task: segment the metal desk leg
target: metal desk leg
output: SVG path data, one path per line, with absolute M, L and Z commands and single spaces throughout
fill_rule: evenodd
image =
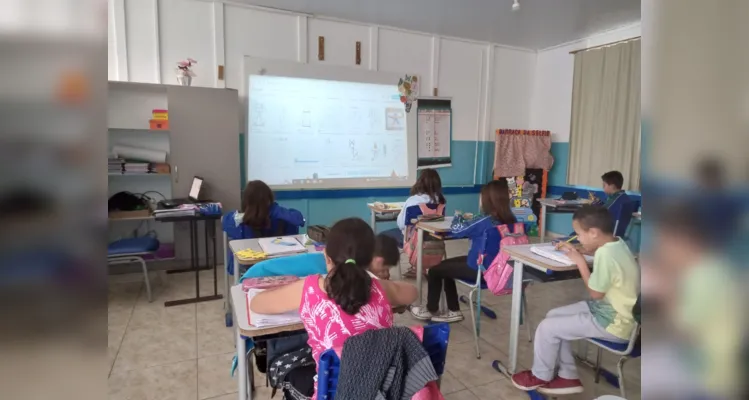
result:
M 371 227 L 375 234 L 376 234 L 376 214 L 375 210 L 371 209 L 370 210 L 371 215 L 370 219 L 370 223 Z
M 228 239 L 226 233 L 227 232 L 223 232 L 223 257 L 224 279 L 224 311 L 230 312 L 229 302 L 230 288 L 227 269 L 228 261 L 227 257 L 228 245 Z
M 423 251 L 424 231 L 417 227 L 417 255 L 416 278 L 416 283 L 418 295 L 417 301 L 417 305 L 422 305 L 422 289 L 423 267 Z
M 238 400 L 251 400 L 251 394 L 248 388 L 248 374 L 246 342 L 239 332 L 238 328 L 235 328 L 236 336 L 237 357 L 238 366 L 237 370 L 238 390 Z
M 497 359 L 492 365 L 497 371 L 509 377 L 516 372 L 517 364 L 517 350 L 519 337 L 522 294 L 523 265 L 521 261 L 515 260 L 514 263 L 512 300 L 511 311 L 511 323 L 510 332 L 509 355 L 508 364 L 504 365 L 500 362 Z
M 541 206 L 541 217 L 539 227 L 539 234 L 540 242 L 543 243 L 545 239 L 545 235 L 547 219 L 547 207 L 546 205 L 542 203 Z
M 238 258 L 234 254 L 233 258 L 234 262 L 234 285 L 235 285 L 239 284 L 240 276 L 240 267 Z

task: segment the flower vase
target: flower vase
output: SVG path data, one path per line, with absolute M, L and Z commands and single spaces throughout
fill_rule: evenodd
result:
M 191 86 L 192 78 L 192 76 L 183 74 L 181 75 L 178 74 L 177 77 L 178 84 L 182 86 Z

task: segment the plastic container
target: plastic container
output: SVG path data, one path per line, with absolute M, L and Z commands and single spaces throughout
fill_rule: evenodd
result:
M 169 130 L 169 121 L 167 120 L 162 120 L 152 119 L 148 122 L 150 122 L 150 129 L 153 130 Z

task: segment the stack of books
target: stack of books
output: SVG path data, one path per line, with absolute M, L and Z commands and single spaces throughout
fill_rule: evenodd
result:
M 109 158 L 108 161 L 108 172 L 111 173 L 121 173 L 123 172 L 123 168 L 124 160 L 119 158 Z
M 156 219 L 163 218 L 171 217 L 192 216 L 196 215 L 198 212 L 198 207 L 193 204 L 183 204 L 178 207 L 169 209 L 157 209 L 153 211 L 153 214 Z
M 125 174 L 145 174 L 149 173 L 149 163 L 145 162 L 134 162 L 126 161 L 123 166 L 123 170 Z

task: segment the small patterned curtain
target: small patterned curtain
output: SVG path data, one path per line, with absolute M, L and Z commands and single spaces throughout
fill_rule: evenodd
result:
M 494 175 L 498 177 L 507 177 L 524 176 L 527 169 L 536 169 L 547 170 L 551 169 L 554 160 L 550 152 L 551 144 L 551 131 L 535 130 L 521 130 L 501 129 L 496 131 L 496 138 L 494 168 Z

